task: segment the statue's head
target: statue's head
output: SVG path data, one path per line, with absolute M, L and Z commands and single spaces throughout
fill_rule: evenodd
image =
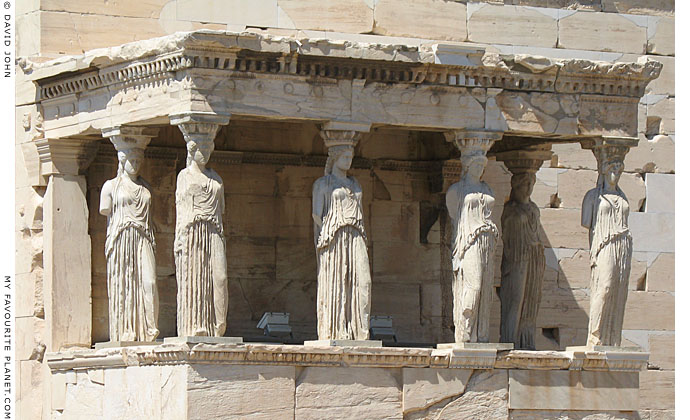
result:
M 479 153 L 472 153 L 474 154 L 465 155 L 461 156 L 462 174 L 463 178 L 468 175 L 472 176 L 474 178 L 479 179 L 482 175 L 485 169 L 488 160 L 483 154 Z
M 528 202 L 533 191 L 536 180 L 536 174 L 531 171 L 527 171 L 514 174 L 511 178 L 511 199 L 524 203 Z
M 336 146 L 328 147 L 328 157 L 325 170 L 325 174 L 327 175 L 332 173 L 334 167 L 336 167 L 342 171 L 345 172 L 349 170 L 351 166 L 354 155 L 354 147 L 349 145 L 340 145 Z
M 618 189 L 618 182 L 622 174 L 624 167 L 624 156 L 628 153 L 630 146 L 623 144 L 605 144 L 602 146 L 596 146 L 592 149 L 597 160 L 599 175 L 597 186 L 605 186 L 608 188 L 614 188 Z
M 142 129 L 134 127 L 119 127 L 104 130 L 104 136 L 109 137 L 117 152 L 118 162 L 118 175 L 125 173 L 132 177 L 137 176 L 142 166 L 144 159 L 144 151 L 151 140 L 151 134 L 143 134 Z
M 118 173 L 122 173 L 124 172 L 131 176 L 137 176 L 138 174 L 144 159 L 144 150 L 140 148 L 129 148 L 118 151 Z
M 613 159 L 602 163 L 601 173 L 607 183 L 613 187 L 617 187 L 624 168 L 624 164 L 622 160 L 617 159 Z
M 187 167 L 191 164 L 192 161 L 196 162 L 199 166 L 204 167 L 208 164 L 211 155 L 215 147 L 214 141 L 210 140 L 189 140 L 187 143 Z

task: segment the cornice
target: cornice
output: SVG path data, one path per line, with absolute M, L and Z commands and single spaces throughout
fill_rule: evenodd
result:
M 662 64 L 651 60 L 635 63 L 617 63 L 556 59 L 523 55 L 500 55 L 462 46 L 444 45 L 444 54 L 450 48 L 467 57 L 466 65 L 436 64 L 435 58 L 439 44 L 417 46 L 374 44 L 318 39 L 300 39 L 243 32 L 239 33 L 202 30 L 127 44 L 117 47 L 91 51 L 86 54 L 27 67 L 31 79 L 38 84 L 40 101 L 107 88 L 111 91 L 128 87 L 146 86 L 168 80 L 178 80 L 180 72 L 193 79 L 196 72 L 203 72 L 205 78 L 210 72 L 222 78 L 242 78 L 256 74 L 270 74 L 311 81 L 356 80 L 393 84 L 494 88 L 516 91 L 603 95 L 611 97 L 638 98 L 643 95 L 646 85 L 660 74 Z

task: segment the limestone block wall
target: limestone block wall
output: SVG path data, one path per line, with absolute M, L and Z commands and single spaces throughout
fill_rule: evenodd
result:
M 51 411 L 62 419 L 174 419 L 178 420 L 209 419 L 352 419 L 356 418 L 412 420 L 433 418 L 440 419 L 502 419 L 509 420 L 546 419 L 551 420 L 564 419 L 640 420 L 640 414 L 627 408 L 636 404 L 637 372 L 545 371 L 406 368 L 385 368 L 252 365 L 220 366 L 209 364 L 84 369 L 54 374 L 53 379 L 56 397 L 52 402 Z M 583 383 L 581 388 L 569 387 L 567 383 Z
M 659 78 L 651 83 L 640 103 L 638 116 L 639 146 L 629 153 L 621 185 L 636 212 L 629 217 L 635 240 L 634 264 L 624 330 L 624 338 L 651 351 L 650 369 L 640 375 L 641 403 L 648 418 L 673 418 L 674 356 L 674 253 L 673 242 L 675 62 L 673 0 L 508 0 L 485 3 L 435 0 L 345 0 L 333 1 L 297 0 L 227 1 L 215 0 L 154 0 L 96 3 L 85 0 L 35 0 L 17 3 L 17 54 L 37 61 L 166 34 L 199 28 L 264 31 L 277 34 L 369 42 L 419 44 L 430 42 L 466 42 L 496 52 L 612 61 L 658 60 L 665 66 Z M 586 231 L 579 227 L 579 208 L 584 193 L 595 180 L 593 155 L 573 144 L 554 146 L 556 157 L 542 168 L 533 198 L 541 208 L 545 239 L 549 242 L 544 295 L 539 320 L 539 348 L 555 348 L 584 343 L 588 305 L 588 288 Z M 34 88 L 18 71 L 16 161 L 17 326 L 22 333 L 18 338 L 19 404 L 20 418 L 39 418 L 48 412 L 39 404 L 44 387 L 43 370 L 42 219 L 42 198 L 46 187 L 31 187 L 38 164 L 22 152 L 32 149 L 31 139 L 41 137 L 41 123 L 36 113 Z M 369 214 L 379 214 L 394 231 L 387 244 L 376 243 L 376 226 L 368 215 L 374 253 L 371 257 L 379 285 L 395 277 L 396 265 L 377 274 L 377 262 L 399 241 L 417 233 L 402 221 L 434 211 L 425 200 L 377 200 L 373 197 L 405 195 L 404 181 L 384 171 L 354 170 L 366 190 L 370 185 Z M 390 285 L 391 292 L 420 298 L 404 301 L 415 309 L 414 315 L 398 314 L 420 320 L 412 333 L 449 340 L 448 307 L 432 303 L 449 301 L 449 271 L 441 268 L 439 273 L 422 273 L 438 283 L 404 280 L 405 290 Z M 302 187 L 282 191 L 279 187 L 299 181 L 310 185 L 311 179 L 321 174 L 318 168 L 284 167 L 279 175 L 266 176 L 283 198 L 295 200 L 294 215 L 285 214 L 282 220 L 295 220 L 291 228 L 307 239 L 303 208 L 306 201 Z M 307 262 L 291 267 L 252 269 L 231 266 L 231 271 L 241 273 L 230 287 L 235 296 L 256 277 L 281 278 L 293 297 L 297 290 L 289 278 L 308 278 L 314 268 Z M 243 246 L 235 249 L 240 259 L 278 260 L 279 249 L 295 251 L 294 260 L 311 258 L 309 246 L 292 249 L 252 241 L 241 232 L 229 232 Z M 182 166 L 148 160 L 146 178 L 160 177 L 165 183 L 161 191 L 174 189 L 174 179 L 170 174 Z M 436 225 L 432 226 L 426 240 L 409 249 L 426 249 L 443 238 L 443 211 Z M 104 313 L 104 278 L 94 272 L 94 313 Z M 486 177 L 496 191 L 508 175 L 503 166 L 492 162 Z M 172 260 L 159 259 L 160 284 L 173 285 Z M 248 208 L 229 208 L 233 215 L 249 215 L 275 197 L 256 198 Z M 224 179 L 234 178 L 239 170 L 256 179 L 257 165 L 238 165 Z M 94 339 L 102 339 L 106 319 L 94 315 Z M 174 296 L 166 295 L 161 320 L 171 319 Z M 374 308 L 400 305 L 401 299 L 383 294 L 385 302 L 374 302 Z M 93 234 L 94 270 L 102 249 L 102 239 Z M 394 154 L 400 151 L 397 143 L 371 142 Z M 112 163 L 102 162 L 100 178 L 112 176 Z M 428 258 L 433 267 L 443 267 L 443 253 Z M 492 335 L 497 338 L 498 309 L 492 311 Z M 170 234 L 170 230 L 159 233 L 159 254 Z M 312 149 L 303 151 L 308 154 L 323 146 L 311 132 Z M 91 208 L 93 227 L 105 221 Z M 309 321 L 304 318 L 297 331 L 310 330 Z M 174 217 L 157 209 L 157 220 Z M 240 329 L 240 321 L 232 321 L 230 328 Z M 255 316 L 246 306 L 241 314 Z M 271 149 L 282 144 L 274 138 Z M 257 221 L 252 228 L 266 228 Z M 228 150 L 240 146 L 228 143 Z M 261 288 L 255 294 L 265 296 Z
M 507 351 L 492 355 L 471 351 L 467 353 L 415 348 L 311 347 L 288 345 L 245 344 L 237 345 L 164 345 L 50 353 L 46 357 L 51 368 L 51 397 L 46 406 L 55 419 L 245 419 L 397 419 L 402 420 L 431 419 L 522 419 L 639 420 L 649 416 L 639 412 L 639 373 L 634 354 L 579 353 Z
M 44 380 L 47 367 L 42 363 L 45 347 L 44 327 L 45 321 L 43 287 L 43 197 L 46 187 L 33 187 L 29 177 L 38 170 L 38 162 L 34 160 L 27 160 L 23 152 L 36 147 L 30 142 L 35 138 L 40 137 L 40 120 L 36 119 L 36 107 L 33 103 L 34 89 L 30 86 L 18 87 L 16 100 L 15 175 L 15 236 L 16 298 L 15 302 L 16 330 L 16 348 L 17 408 L 21 418 L 41 418 L 42 405 L 36 401 L 42 401 Z

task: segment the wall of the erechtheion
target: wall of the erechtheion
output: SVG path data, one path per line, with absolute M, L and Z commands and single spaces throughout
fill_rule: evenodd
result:
M 673 1 L 577 1 L 507 0 L 490 4 L 427 0 L 331 1 L 278 0 L 252 3 L 256 6 L 233 8 L 219 1 L 163 0 L 108 2 L 38 0 L 17 3 L 17 55 L 43 61 L 63 55 L 194 29 L 262 30 L 276 34 L 417 45 L 425 40 L 462 41 L 500 52 L 623 62 L 649 57 L 664 63 L 662 75 L 651 83 L 639 106 L 639 145 L 628 154 L 621 186 L 631 203 L 630 225 L 636 242 L 623 337 L 626 344 L 636 344 L 650 351 L 649 370 L 640 374 L 640 408 L 650 418 L 673 418 L 674 396 L 674 150 L 675 62 Z M 226 182 L 228 208 L 226 215 L 231 302 L 229 333 L 255 333 L 255 319 L 265 311 L 289 311 L 297 335 L 306 338 L 314 331 L 315 262 L 308 208 L 312 181 L 322 174 L 322 167 L 243 163 L 213 163 Z M 439 223 L 431 228 L 425 244 L 420 243 L 419 231 L 427 206 L 429 183 L 417 172 L 353 169 L 364 189 L 370 255 L 374 272 L 373 313 L 392 315 L 401 341 L 444 341 L 452 337 L 443 328 L 443 316 L 449 316 L 450 279 L 441 262 Z M 595 184 L 596 166 L 592 153 L 576 144 L 554 145 L 554 159 L 543 166 L 532 198 L 541 208 L 541 221 L 548 241 L 546 274 L 538 327 L 547 329 L 546 336 L 538 333 L 540 349 L 584 343 L 588 308 L 589 269 L 586 231 L 578 225 L 583 193 Z M 42 284 L 42 199 L 46 187 L 32 187 L 20 146 L 38 135 L 26 115 L 36 115 L 34 86 L 18 70 L 16 160 L 16 241 L 19 408 L 21 418 L 41 418 L 44 383 L 41 344 L 45 341 Z M 143 174 L 154 186 L 154 220 L 158 228 L 158 266 L 163 303 L 160 319 L 164 335 L 171 335 L 174 327 L 174 284 L 171 246 L 174 216 L 173 197 L 175 174 L 183 164 L 161 157 L 147 159 Z M 218 150 L 244 150 L 319 155 L 325 152 L 315 126 L 281 123 L 232 122 L 216 138 Z M 115 173 L 113 149 L 107 145 L 89 170 L 88 181 L 93 263 L 93 341 L 107 339 L 103 249 L 105 218 L 96 212 L 99 185 Z M 356 154 L 369 159 L 443 159 L 451 150 L 440 135 L 382 129 L 364 136 Z M 510 185 L 503 165 L 491 162 L 485 177 L 498 196 L 494 220 L 500 220 L 500 205 Z M 176 127 L 162 130 L 152 145 L 185 147 Z M 492 337 L 497 337 L 498 306 L 493 310 Z
M 325 149 L 316 125 L 296 123 L 233 121 L 219 132 L 211 165 L 224 180 L 226 209 L 224 220 L 229 283 L 228 335 L 255 337 L 262 334 L 255 326 L 265 311 L 289 312 L 294 339 L 316 339 L 316 258 L 311 210 L 312 183 L 323 174 Z M 355 167 L 350 173 L 362 184 L 365 221 L 373 279 L 372 314 L 393 316 L 398 341 L 428 343 L 451 340 L 452 333 L 442 333 L 442 317 L 445 311 L 447 328 L 452 325 L 450 291 L 442 291 L 442 251 L 440 229 L 446 215 L 440 217 L 443 181 L 440 165 L 434 164 L 457 154 L 441 134 L 377 128 L 360 140 Z M 157 266 L 161 306 L 160 324 L 161 336 L 175 336 L 176 286 L 173 247 L 175 224 L 175 176 L 184 166 L 185 151 L 182 136 L 176 126 L 162 129 L 149 146 L 150 153 L 141 175 L 153 185 L 153 221 L 156 228 Z M 116 169 L 115 151 L 108 141 L 88 171 L 87 181 L 93 268 L 93 341 L 108 341 L 106 266 L 103 253 L 105 238 L 105 218 L 96 212 L 102 183 L 114 176 Z M 495 188 L 499 204 L 493 218 L 500 223 L 502 197 L 506 195 L 510 176 L 498 166 L 493 164 L 487 177 Z M 232 156 L 222 151 L 244 152 L 242 163 L 229 161 Z M 167 153 L 154 153 L 165 146 Z

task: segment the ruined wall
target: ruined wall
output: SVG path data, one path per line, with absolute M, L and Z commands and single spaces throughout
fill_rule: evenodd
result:
M 53 414 L 62 419 L 85 419 L 83 412 L 89 412 L 88 420 L 115 418 L 180 419 L 242 419 L 246 418 L 291 420 L 332 419 L 385 419 L 408 420 L 438 419 L 545 420 L 642 420 L 641 416 L 631 409 L 637 405 L 637 372 L 568 371 L 562 370 L 483 369 L 374 367 L 243 365 L 208 363 L 162 365 L 69 370 L 52 374 L 56 396 L 52 405 Z
M 45 350 L 44 329 L 45 320 L 43 290 L 43 198 L 46 187 L 33 187 L 30 177 L 38 172 L 37 162 L 26 161 L 23 150 L 31 146 L 32 139 L 42 137 L 41 129 L 42 125 L 34 106 L 35 90 L 31 85 L 17 85 L 15 124 L 16 129 L 15 146 L 15 239 L 16 295 L 15 299 L 16 337 L 17 406 L 19 418 L 41 418 L 43 389 L 45 374 L 48 369 L 42 362 Z
M 629 153 L 621 186 L 631 202 L 630 224 L 635 238 L 633 271 L 624 327 L 624 339 L 651 351 L 650 370 L 640 375 L 641 407 L 649 418 L 673 418 L 674 397 L 674 188 L 675 96 L 674 1 L 629 0 L 507 0 L 490 4 L 433 0 L 325 1 L 303 0 L 263 0 L 259 2 L 170 0 L 121 1 L 96 4 L 85 0 L 33 0 L 17 4 L 17 54 L 39 61 L 96 48 L 159 36 L 181 30 L 202 29 L 255 30 L 278 34 L 415 45 L 435 40 L 468 42 L 497 52 L 612 61 L 633 61 L 650 58 L 665 64 L 660 78 L 650 84 L 639 108 L 640 145 Z M 246 217 L 253 229 L 283 226 L 278 220 L 290 221 L 278 234 L 260 229 L 257 242 L 244 232 L 228 230 L 233 239 L 228 262 L 243 260 L 274 261 L 259 268 L 231 266 L 231 295 L 238 296 L 244 290 L 254 294 L 246 299 L 277 308 L 283 306 L 301 320 L 297 329 L 303 333 L 313 330 L 312 306 L 289 306 L 297 297 L 313 296 L 314 284 L 302 289 L 316 275 L 305 210 L 311 181 L 322 174 L 318 167 L 243 164 L 227 166 L 226 183 L 239 179 L 227 216 L 226 226 L 231 226 L 233 218 Z M 448 340 L 449 275 L 441 249 L 443 213 L 423 244 L 418 239 L 419 215 L 440 199 L 414 196 L 423 190 L 403 173 L 360 169 L 354 171 L 368 195 L 368 227 L 375 285 L 373 307 L 398 309 L 393 315 L 407 337 Z M 578 223 L 581 200 L 596 178 L 594 157 L 576 145 L 555 145 L 556 157 L 539 172 L 539 182 L 532 198 L 541 208 L 545 239 L 549 242 L 545 287 L 539 319 L 538 349 L 557 348 L 585 342 L 588 302 L 587 236 Z M 41 418 L 42 368 L 42 187 L 32 187 L 28 177 L 36 172 L 35 162 L 24 161 L 22 147 L 40 134 L 40 121 L 36 117 L 33 88 L 19 73 L 17 91 L 16 185 L 17 327 L 24 333 L 18 337 L 19 405 L 21 418 Z M 94 315 L 94 340 L 103 339 L 104 278 L 96 272 L 102 261 L 102 239 L 97 231 L 105 222 L 92 205 L 94 269 Z M 247 127 L 233 134 L 239 128 L 234 121 L 218 140 L 230 151 L 243 147 L 234 139 L 253 138 L 252 148 L 264 144 L 276 152 L 283 143 L 277 133 L 269 143 L 261 143 L 274 126 L 263 131 Z M 173 319 L 171 251 L 164 247 L 172 232 L 169 227 L 159 234 L 159 276 L 168 289 L 162 321 Z M 418 133 L 372 133 L 363 140 L 357 155 L 378 156 L 365 148 L 375 144 L 402 160 L 406 152 L 393 138 L 417 138 Z M 148 160 L 144 177 L 164 180 L 158 200 L 164 203 L 174 189 L 174 172 L 182 168 L 164 160 Z M 301 139 L 299 153 L 319 155 L 322 145 L 313 127 L 291 127 L 290 136 Z M 427 266 L 392 264 L 380 256 L 397 252 L 430 253 Z M 244 299 L 230 304 L 243 308 L 229 328 L 250 330 L 260 308 L 248 308 Z M 114 165 L 100 158 L 89 175 L 90 203 L 99 185 L 96 180 L 113 176 Z M 486 178 L 499 195 L 508 190 L 507 173 L 501 164 L 491 163 Z M 253 211 L 261 208 L 276 215 L 274 225 L 262 225 Z M 298 235 L 300 246 L 293 249 L 278 246 L 287 232 Z M 290 267 L 278 266 L 284 251 L 296 252 L 289 258 L 304 262 Z M 175 213 L 161 214 L 163 207 L 155 210 L 163 228 Z M 497 337 L 498 310 L 495 304 L 492 313 L 492 337 Z M 285 286 L 288 293 L 271 295 L 274 285 Z M 166 135 L 181 146 L 182 138 L 173 130 Z M 377 233 L 376 216 L 388 230 Z M 252 179 L 263 180 L 263 186 L 251 186 Z M 501 197 L 493 219 L 499 220 Z M 402 311 L 403 303 L 414 308 L 413 312 Z M 253 193 L 271 187 L 272 194 Z M 250 204 L 237 205 L 251 195 Z M 386 233 L 387 243 L 376 242 Z M 401 277 L 412 269 L 416 276 Z M 452 180 L 444 180 L 444 191 Z

